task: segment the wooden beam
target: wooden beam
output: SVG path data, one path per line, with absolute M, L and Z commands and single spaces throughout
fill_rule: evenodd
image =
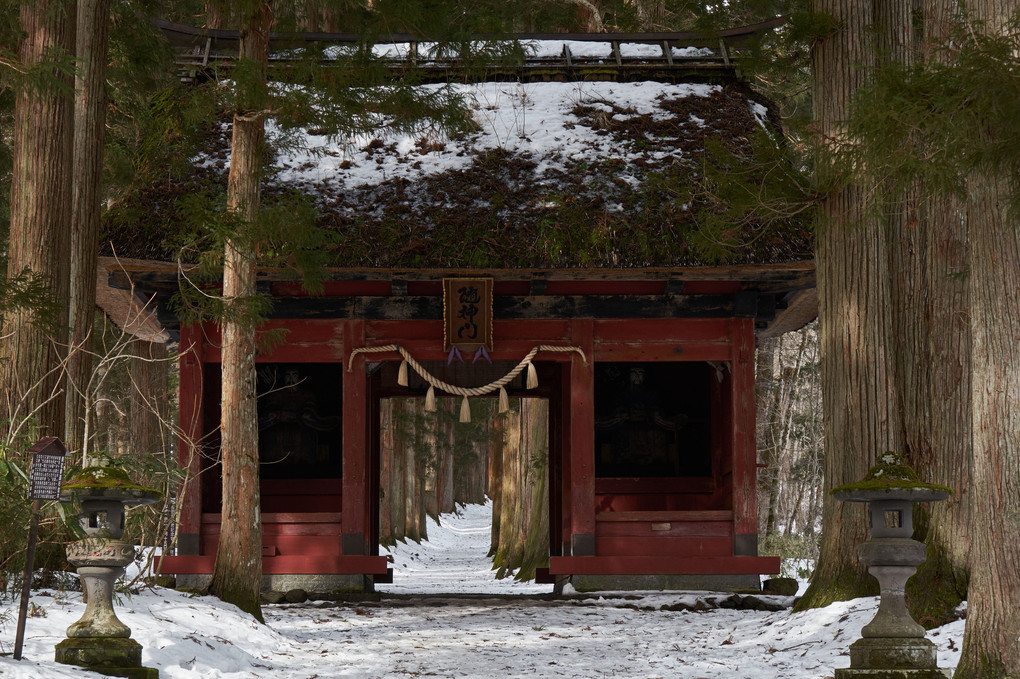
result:
M 349 555 L 335 556 L 321 555 L 307 556 L 292 555 L 284 556 L 263 557 L 262 574 L 386 574 L 389 567 L 386 557 Z M 155 558 L 157 572 L 165 574 L 212 574 L 215 556 L 168 556 Z
M 326 269 L 324 281 L 374 281 L 393 280 L 407 282 L 440 280 L 444 277 L 485 275 L 499 281 L 522 281 L 532 283 L 538 281 L 629 281 L 670 280 L 673 291 L 685 281 L 737 281 L 747 284 L 743 288 L 769 292 L 804 289 L 815 286 L 815 264 L 812 259 L 794 263 L 682 267 L 655 267 L 636 269 L 590 268 L 522 269 L 426 268 L 419 269 L 393 268 L 372 268 Z M 103 258 L 110 286 L 127 289 L 134 285 L 139 288 L 163 292 L 177 292 L 180 286 L 179 278 L 181 271 L 175 263 L 149 260 Z M 258 273 L 259 281 L 294 281 L 294 274 L 290 270 L 261 268 Z
M 712 294 L 708 295 L 587 295 L 495 296 L 493 304 L 494 318 L 506 320 L 573 318 L 723 318 L 741 315 L 753 317 L 753 308 L 738 305 L 734 295 Z M 363 319 L 368 320 L 443 319 L 442 297 L 432 295 L 409 295 L 401 296 L 315 297 L 276 297 L 270 318 L 307 319 Z
M 754 574 L 774 574 L 780 572 L 780 557 L 722 556 L 704 557 L 615 556 L 550 557 L 549 573 L 556 575 L 615 575 L 619 574 L 656 575 L 688 574 L 709 575 Z

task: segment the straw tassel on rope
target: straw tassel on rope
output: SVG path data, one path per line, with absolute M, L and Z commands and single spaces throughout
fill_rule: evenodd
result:
M 538 387 L 538 378 L 537 371 L 533 363 L 529 362 L 527 369 L 527 374 L 526 389 L 533 389 Z
M 405 387 L 407 387 L 409 383 L 408 378 L 408 363 L 404 358 L 399 365 L 397 381 L 398 385 Z
M 464 423 L 469 423 L 471 420 L 471 413 L 468 398 L 467 396 L 464 396 L 461 406 L 459 422 Z
M 436 412 L 436 405 L 435 388 L 432 386 L 430 386 L 426 394 L 425 407 L 425 412 Z
M 509 402 L 508 395 L 504 387 L 501 386 L 499 389 L 499 400 L 498 413 L 505 413 L 509 411 Z

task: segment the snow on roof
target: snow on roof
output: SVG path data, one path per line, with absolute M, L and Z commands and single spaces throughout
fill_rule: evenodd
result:
M 705 176 L 706 148 L 714 141 L 733 156 L 724 162 L 750 163 L 756 155 L 751 139 L 769 125 L 767 104 L 741 83 L 721 85 L 657 82 L 490 82 L 451 85 L 462 94 L 476 123 L 474 131 L 452 139 L 431 128 L 411 136 L 381 126 L 374 134 L 340 143 L 308 130 L 280 148 L 264 185 L 264 200 L 297 193 L 311 197 L 319 211 L 318 225 L 334 234 L 335 267 L 464 267 L 479 268 L 704 266 L 722 263 L 768 264 L 811 259 L 811 238 L 803 220 L 765 228 L 752 222 L 724 226 L 726 232 L 706 231 L 705 224 L 727 208 Z M 195 161 L 199 170 L 189 186 L 161 187 L 140 198 L 148 234 L 174 228 L 174 196 L 210 190 L 210 186 L 224 186 L 229 160 L 229 135 L 221 133 L 218 147 Z M 126 222 L 111 237 L 122 256 L 172 260 L 155 238 L 139 239 L 138 227 Z M 150 216 L 159 214 L 165 225 L 153 226 Z M 270 122 L 269 137 L 283 133 Z
M 338 144 L 323 136 L 308 134 L 303 150 L 278 156 L 276 181 L 282 184 L 333 183 L 355 188 L 401 178 L 415 181 L 423 176 L 468 168 L 475 157 L 464 152 L 467 148 L 476 153 L 499 150 L 534 160 L 536 177 L 553 170 L 564 171 L 578 162 L 597 162 L 613 158 L 631 167 L 636 159 L 681 160 L 686 156 L 680 147 L 649 151 L 645 148 L 621 146 L 615 137 L 585 123 L 579 109 L 593 109 L 620 123 L 644 116 L 660 122 L 671 120 L 675 115 L 661 106 L 664 100 L 691 97 L 706 97 L 722 89 L 718 86 L 698 84 L 587 82 L 540 82 L 532 83 L 500 82 L 452 86 L 463 95 L 480 130 L 466 139 L 454 141 L 427 133 L 414 136 L 381 134 L 355 139 L 352 144 Z M 700 118 L 676 121 L 680 128 L 702 124 Z M 388 151 L 379 153 L 380 140 Z M 270 124 L 271 136 L 276 129 Z M 632 173 L 629 180 L 638 181 Z
M 527 56 L 541 58 L 558 58 L 564 56 L 566 47 L 572 57 L 594 59 L 614 60 L 613 43 L 609 41 L 571 40 L 526 40 L 521 42 L 521 46 Z M 372 54 L 379 58 L 401 60 L 409 58 L 413 55 L 426 58 L 448 56 L 442 52 L 445 46 L 435 42 L 395 42 L 391 43 L 376 43 L 372 45 Z M 661 59 L 665 57 L 661 43 L 618 42 L 621 59 Z M 713 50 L 701 47 L 680 47 L 670 46 L 670 55 L 675 58 L 686 58 L 707 57 L 716 54 Z M 328 47 L 323 50 L 324 57 L 331 58 L 357 51 L 360 47 L 355 44 L 343 44 Z

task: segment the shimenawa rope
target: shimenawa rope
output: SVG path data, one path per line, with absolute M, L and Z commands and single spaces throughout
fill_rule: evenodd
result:
M 404 387 L 408 385 L 406 368 L 409 364 L 430 386 L 426 396 L 426 411 L 435 411 L 435 389 L 463 397 L 460 416 L 460 422 L 470 422 L 469 396 L 482 396 L 499 390 L 499 412 L 506 412 L 509 406 L 505 386 L 518 376 L 523 369 L 528 368 L 526 388 L 533 389 L 538 386 L 537 372 L 532 361 L 540 351 L 565 353 L 570 352 L 577 352 L 587 366 L 588 362 L 581 347 L 571 346 L 539 345 L 531 349 L 517 366 L 500 379 L 480 387 L 460 387 L 441 380 L 432 375 L 403 348 L 397 344 L 357 348 L 351 351 L 347 372 L 353 372 L 353 361 L 355 356 L 362 353 L 370 353 L 399 352 L 403 358 L 398 374 L 398 384 Z

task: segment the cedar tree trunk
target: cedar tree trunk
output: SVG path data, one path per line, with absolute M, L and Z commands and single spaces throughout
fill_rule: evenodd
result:
M 1020 295 L 1020 224 L 1008 211 L 1003 196 L 1015 188 L 1004 178 L 974 176 L 969 183 L 970 256 L 970 325 L 972 333 L 972 397 L 973 461 L 970 500 L 970 575 L 967 620 L 961 658 L 954 677 L 961 679 L 989 679 L 1000 677 L 1020 677 L 1020 539 L 1020 418 Z M 985 30 L 1002 30 L 1005 19 L 1019 8 L 1017 0 L 984 0 L 976 4 L 973 19 L 985 21 Z
M 823 205 L 823 217 L 816 236 L 817 277 L 823 393 L 823 416 L 826 454 L 823 511 L 823 532 L 818 563 L 810 587 L 797 605 L 798 610 L 824 606 L 832 602 L 878 593 L 878 585 L 857 558 L 856 545 L 869 537 L 864 507 L 834 500 L 828 492 L 832 487 L 862 478 L 881 452 L 899 449 L 900 426 L 894 400 L 892 358 L 887 346 L 890 323 L 888 262 L 882 225 L 867 214 L 864 192 L 856 186 L 839 185 L 831 189 Z M 812 44 L 813 95 L 817 130 L 824 144 L 845 136 L 840 122 L 847 118 L 852 95 L 864 81 L 866 68 L 873 64 L 868 27 L 873 19 L 871 3 L 848 0 L 814 0 L 812 9 L 834 15 L 840 28 Z
M 260 598 L 262 561 L 262 529 L 260 506 L 255 355 L 255 327 L 239 309 L 256 294 L 256 252 L 250 238 L 229 239 L 225 247 L 223 293 L 229 310 L 222 324 L 221 454 L 222 482 L 221 536 L 230 538 L 219 540 L 210 591 L 226 602 L 232 603 L 262 621 Z M 258 215 L 265 138 L 264 111 L 240 110 L 234 114 L 231 161 L 228 183 L 227 207 L 243 222 L 253 223 Z M 273 18 L 271 2 L 257 2 L 240 32 L 240 57 L 260 66 L 263 83 L 268 59 L 269 33 Z
M 80 448 L 87 457 L 91 448 L 84 439 L 86 429 L 87 391 L 93 364 L 90 339 L 94 317 L 98 253 L 98 231 L 101 208 L 100 201 L 100 187 L 103 167 L 106 99 L 105 82 L 109 26 L 110 0 L 79 0 L 77 18 L 77 45 L 78 71 L 75 84 L 72 205 L 69 322 L 71 332 L 67 365 L 64 442 L 70 451 Z
M 34 418 L 44 434 L 64 435 L 64 401 L 60 367 L 66 355 L 66 329 L 70 247 L 71 149 L 73 126 L 72 84 L 69 77 L 51 68 L 46 75 L 55 81 L 44 84 L 35 79 L 22 81 L 16 92 L 14 127 L 12 133 L 13 158 L 7 276 L 14 277 L 26 270 L 47 279 L 51 299 L 56 302 L 56 318 L 49 319 L 49 328 L 33 309 L 15 308 L 5 314 L 0 342 L 0 367 L 4 397 L 0 407 L 0 423 L 13 430 L 28 418 Z M 26 66 L 43 63 L 59 55 L 74 55 L 75 2 L 62 0 L 21 3 L 20 20 L 23 33 L 19 57 Z

